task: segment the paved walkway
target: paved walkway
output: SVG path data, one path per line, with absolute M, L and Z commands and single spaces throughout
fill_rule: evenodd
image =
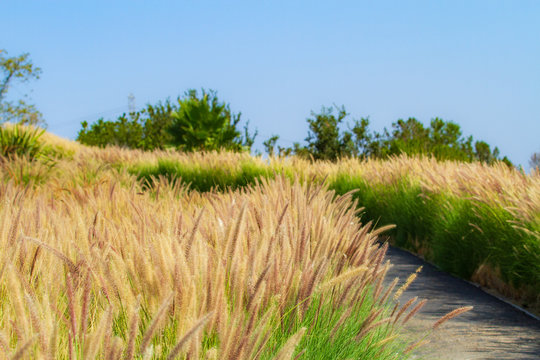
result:
M 430 328 L 435 321 L 448 312 L 458 307 L 472 305 L 474 309 L 445 323 L 427 338 L 432 342 L 416 351 L 414 358 L 431 359 L 535 359 L 540 360 L 540 322 L 473 285 L 449 275 L 409 253 L 395 248 L 389 248 L 387 257 L 393 265 L 385 280 L 390 283 L 397 275 L 400 279 L 400 284 L 422 264 L 423 269 L 417 278 L 400 299 L 402 303 L 415 296 L 429 299 L 424 309 L 406 324 L 406 332 L 416 339 L 423 329 Z

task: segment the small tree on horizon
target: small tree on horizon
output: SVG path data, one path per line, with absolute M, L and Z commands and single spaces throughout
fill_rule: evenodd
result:
M 23 99 L 19 99 L 16 101 L 8 101 L 7 96 L 9 88 L 16 82 L 24 83 L 34 79 L 38 80 L 42 71 L 39 67 L 34 66 L 30 58 L 29 53 L 24 53 L 18 56 L 11 57 L 7 57 L 7 51 L 0 48 L 0 71 L 1 75 L 0 82 L 0 124 L 7 122 L 13 122 L 26 125 L 38 125 L 45 126 L 46 124 L 41 113 L 36 109 L 35 105 L 29 103 L 24 99 L 29 97 L 25 94 Z
M 177 102 L 172 102 L 168 99 L 164 102 L 159 102 L 155 105 L 147 104 L 143 110 L 123 114 L 115 120 L 106 121 L 102 118 L 91 124 L 83 120 L 77 139 L 83 144 L 102 147 L 111 145 L 148 150 L 169 148 L 173 147 L 185 151 L 208 150 L 218 150 L 222 149 L 236 151 L 251 150 L 257 132 L 250 134 L 247 121 L 243 129 L 243 133 L 237 128 L 241 115 L 232 113 L 229 105 L 219 101 L 216 92 L 211 90 L 207 92 L 203 89 L 200 99 L 196 90 L 188 90 L 183 97 L 178 97 Z
M 110 145 L 147 150 L 163 149 L 170 144 L 170 136 L 167 129 L 171 122 L 171 112 L 175 109 L 174 105 L 168 99 L 164 102 L 159 102 L 154 105 L 149 104 L 143 109 L 139 111 L 124 113 L 115 120 L 112 121 L 101 118 L 91 124 L 86 121 L 81 121 L 81 130 L 79 130 L 77 137 L 77 141 L 87 145 L 103 147 Z
M 257 133 L 249 134 L 247 123 L 244 129 L 244 136 L 237 128 L 241 118 L 241 113 L 235 114 L 230 109 L 230 105 L 219 101 L 216 91 L 212 90 L 207 91 L 203 89 L 200 98 L 196 90 L 192 89 L 186 92 L 184 98 L 179 98 L 177 110 L 171 113 L 172 122 L 168 129 L 171 136 L 173 145 L 184 151 L 205 150 L 219 150 L 223 149 L 235 151 L 250 150 Z
M 385 127 L 382 133 L 369 131 L 369 118 L 362 118 L 353 122 L 353 126 L 344 131 L 340 130 L 349 114 L 344 107 L 333 106 L 329 107 L 323 107 L 320 113 L 311 112 L 311 117 L 307 119 L 309 130 L 305 146 L 296 143 L 285 151 L 280 150 L 280 154 L 294 153 L 299 156 L 316 160 L 328 160 L 332 161 L 342 157 L 377 158 L 388 158 L 389 156 L 403 154 L 432 156 L 440 160 L 452 160 L 469 162 L 478 161 L 490 164 L 496 161 L 501 161 L 510 166 L 514 166 L 507 157 L 500 158 L 500 153 L 497 147 L 491 149 L 490 145 L 483 141 L 473 141 L 473 136 L 463 137 L 461 129 L 457 123 L 436 117 L 426 126 L 415 118 L 411 117 L 406 120 L 400 119 L 393 123 L 390 130 Z M 273 154 L 277 136 L 273 136 L 264 143 L 268 153 Z
M 529 165 L 530 165 L 532 169 L 536 169 L 540 170 L 540 152 L 536 152 L 532 154 L 530 159 L 529 161 Z

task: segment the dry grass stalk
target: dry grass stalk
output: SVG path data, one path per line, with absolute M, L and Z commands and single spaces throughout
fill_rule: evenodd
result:
M 411 319 L 414 315 L 420 311 L 427 302 L 427 299 L 423 299 L 417 304 L 403 320 L 402 324 L 408 323 L 406 322 Z
M 140 346 L 140 352 L 144 354 L 150 342 L 152 337 L 158 326 L 164 317 L 169 306 L 174 296 L 169 295 L 158 310 L 156 314 L 149 325 L 142 339 Z
M 353 309 L 354 308 L 350 307 L 348 309 L 343 312 L 338 320 L 332 329 L 330 336 L 330 337 L 333 342 L 335 334 L 338 330 L 343 324 L 351 314 Z
M 379 302 L 379 305 L 381 305 L 385 303 L 394 289 L 397 284 L 399 280 L 399 279 L 397 276 L 387 288 L 385 292 L 381 298 Z
M 112 310 L 109 306 L 109 308 L 102 316 L 99 324 L 97 328 L 91 336 L 89 337 L 88 342 L 84 347 L 83 352 L 83 358 L 88 359 L 94 359 L 99 351 L 99 348 L 103 340 L 106 335 L 107 331 L 112 325 Z M 108 349 L 104 349 L 105 352 Z
M 370 326 L 365 326 L 361 331 L 356 337 L 357 341 L 361 339 L 372 330 L 384 324 L 388 323 L 393 319 L 389 318 L 385 318 L 375 322 L 368 325 Z
M 423 346 L 429 343 L 431 341 L 428 339 L 422 339 L 418 341 L 413 343 L 406 348 L 403 353 L 403 354 L 407 354 L 411 352 L 415 349 L 419 347 Z
M 396 292 L 393 297 L 394 301 L 397 301 L 399 298 L 403 293 L 410 285 L 416 278 L 418 273 L 421 271 L 422 267 L 421 265 L 415 272 L 409 276 L 405 282 Z
M 473 309 L 473 306 L 466 306 L 454 310 L 448 313 L 442 317 L 434 323 L 432 328 L 435 330 L 436 329 L 445 322 L 459 315 L 469 311 Z
M 212 315 L 212 313 L 208 313 L 196 322 L 194 326 L 179 340 L 173 349 L 169 354 L 167 358 L 169 360 L 173 360 L 178 354 L 184 345 L 190 338 L 192 336 L 209 320 Z
M 83 298 L 81 314 L 80 324 L 80 328 L 79 332 L 80 336 L 79 342 L 83 342 L 84 334 L 86 333 L 88 322 L 88 315 L 90 303 L 91 283 L 91 273 L 87 270 L 83 288 Z
M 40 347 L 44 354 L 48 354 L 48 345 L 45 338 L 45 333 L 42 327 L 42 321 L 38 313 L 34 300 L 25 292 L 25 298 L 30 315 L 31 322 L 34 330 L 37 334 L 39 342 Z
M 0 349 L 6 358 L 9 351 L 9 342 L 6 335 L 2 332 L 0 330 Z
M 290 360 L 292 357 L 297 346 L 306 332 L 306 328 L 304 327 L 299 330 L 299 331 L 289 338 L 289 340 L 285 343 L 280 351 L 276 355 L 275 360 Z
M 71 273 L 66 273 L 66 291 L 68 303 L 68 310 L 72 336 L 75 337 L 77 334 L 76 318 L 75 311 L 75 298 Z
M 319 291 L 323 292 L 332 288 L 337 285 L 344 283 L 355 278 L 359 275 L 367 271 L 369 269 L 365 266 L 360 266 L 350 270 L 324 283 L 319 287 Z
M 35 336 L 27 341 L 21 346 L 18 349 L 15 353 L 11 358 L 11 360 L 17 360 L 22 359 L 25 357 L 26 353 L 30 348 L 34 342 L 35 340 Z
M 394 319 L 394 323 L 396 323 L 404 312 L 418 299 L 418 297 L 414 297 L 414 298 L 409 299 L 398 312 L 395 317 Z
M 139 307 L 138 302 L 134 307 L 131 313 L 130 321 L 129 326 L 129 332 L 127 336 L 128 342 L 125 355 L 125 360 L 132 360 L 135 354 L 135 343 L 137 335 L 137 332 L 139 324 Z
M 241 161 L 251 161 L 262 166 L 265 162 L 240 154 L 178 154 L 167 152 L 146 153 L 115 148 L 103 150 L 80 147 L 70 162 L 59 162 L 57 170 L 62 176 L 50 178 L 45 186 L 24 187 L 12 181 L 0 182 L 0 285 L 9 288 L 9 304 L 2 315 L 8 320 L 0 324 L 0 334 L 20 333 L 19 339 L 28 339 L 38 334 L 48 340 L 33 350 L 41 357 L 74 359 L 81 346 L 86 353 L 114 359 L 121 352 L 126 359 L 168 355 L 150 345 L 167 318 L 167 325 L 176 324 L 178 333 L 192 335 L 179 341 L 177 352 L 184 351 L 192 358 L 204 358 L 201 332 L 215 334 L 220 345 L 205 354 L 211 358 L 258 358 L 271 337 L 271 324 L 293 308 L 298 320 L 302 319 L 314 295 L 335 296 L 333 306 L 346 308 L 368 300 L 368 288 L 375 289 L 380 301 L 372 306 L 375 315 L 363 328 L 377 324 L 380 306 L 391 296 L 392 286 L 383 293 L 384 257 L 385 248 L 378 248 L 376 235 L 385 229 L 371 231 L 371 225 L 360 224 L 350 193 L 338 198 L 324 187 L 310 182 L 292 182 L 280 177 L 272 181 L 264 180 L 243 190 L 209 194 L 187 193 L 184 187 L 158 178 L 159 195 L 144 191 L 134 177 L 125 172 L 112 172 L 111 164 L 129 164 L 169 157 L 187 166 L 241 168 Z M 271 161 L 271 166 L 292 166 L 306 172 L 306 179 L 325 172 L 334 177 L 339 169 L 327 163 L 311 167 L 301 160 L 279 163 Z M 126 345 L 112 337 L 110 316 L 116 319 L 125 316 Z M 190 320 L 209 312 L 213 313 L 194 329 Z M 24 292 L 29 294 L 35 307 L 24 306 Z M 288 343 L 287 354 L 300 339 L 299 334 Z M 151 321 L 143 332 L 141 316 Z M 21 240 L 33 245 L 21 250 Z M 376 163 L 368 163 L 379 171 L 384 169 Z M 18 350 L 25 344 L 20 340 L 15 346 Z M 140 347 L 136 347 L 138 336 L 142 333 Z M 378 176 L 376 170 L 367 176 Z M 125 309 L 133 309 L 127 317 Z

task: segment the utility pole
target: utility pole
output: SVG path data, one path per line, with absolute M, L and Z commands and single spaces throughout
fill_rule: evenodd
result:
M 132 92 L 128 96 L 128 110 L 131 114 L 132 113 L 136 112 L 135 97 Z

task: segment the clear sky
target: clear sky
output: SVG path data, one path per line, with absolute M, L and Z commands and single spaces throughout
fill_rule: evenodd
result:
M 40 80 L 10 89 L 15 96 L 31 91 L 32 98 L 45 117 L 51 132 L 74 139 L 82 120 L 94 121 L 101 116 L 111 119 L 128 109 L 128 94 L 133 93 L 138 107 L 170 97 L 175 98 L 189 88 L 209 88 L 217 90 L 219 98 L 227 102 L 259 131 L 255 148 L 262 149 L 262 142 L 273 134 L 281 135 L 281 145 L 289 146 L 294 141 L 303 141 L 307 134 L 307 118 L 312 110 L 319 111 L 322 105 L 343 104 L 354 118 L 369 116 L 374 130 L 381 130 L 399 118 L 415 117 L 426 124 L 435 116 L 457 122 L 465 133 L 497 147 L 514 162 L 526 166 L 531 153 L 540 150 L 540 1 L 338 1 L 232 1 L 137 1 L 60 1 L 0 0 L 0 46 L 11 55 L 29 52 L 34 63 L 44 69 Z

